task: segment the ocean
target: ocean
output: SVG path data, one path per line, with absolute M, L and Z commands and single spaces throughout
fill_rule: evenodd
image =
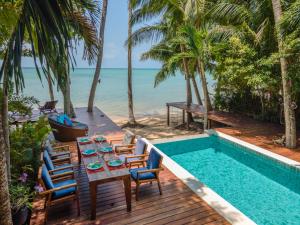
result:
M 158 87 L 154 88 L 154 78 L 159 69 L 133 69 L 133 89 L 134 109 L 135 113 L 138 117 L 156 114 L 163 114 L 166 110 L 165 106 L 167 102 L 185 101 L 185 82 L 184 78 L 179 72 L 174 76 L 161 83 Z M 128 114 L 127 103 L 127 69 L 111 69 L 105 68 L 101 70 L 101 81 L 97 88 L 94 105 L 98 107 L 109 116 L 112 118 L 125 118 Z M 71 72 L 71 99 L 75 107 L 86 107 L 88 100 L 90 88 L 94 73 L 94 69 L 86 68 L 78 68 Z M 25 88 L 22 94 L 29 96 L 34 96 L 39 99 L 42 103 L 49 100 L 49 95 L 47 83 L 44 78 L 41 82 L 38 78 L 35 68 L 23 68 L 25 80 Z M 58 101 L 58 108 L 62 108 L 63 104 L 62 95 L 57 89 L 55 84 L 55 97 Z M 213 81 L 209 75 L 208 77 L 208 81 L 211 91 L 212 87 Z M 199 90 L 201 88 L 198 76 L 197 78 Z M 197 102 L 194 97 L 194 102 Z

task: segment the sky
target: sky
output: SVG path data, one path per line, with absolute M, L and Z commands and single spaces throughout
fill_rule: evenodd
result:
M 127 40 L 128 17 L 127 4 L 127 0 L 108 0 L 108 10 L 107 14 L 105 30 L 104 49 L 104 56 L 102 64 L 102 68 L 127 68 L 127 51 L 123 44 Z M 160 68 L 160 63 L 153 61 L 140 61 L 140 55 L 148 49 L 150 48 L 152 43 L 146 43 L 136 47 L 133 50 L 132 56 L 133 68 Z M 90 65 L 82 59 L 83 48 L 83 44 L 81 43 L 77 50 L 76 60 L 76 64 L 78 68 L 82 68 L 95 67 L 95 65 Z M 31 58 L 24 57 L 22 65 L 28 67 L 33 67 L 34 64 Z

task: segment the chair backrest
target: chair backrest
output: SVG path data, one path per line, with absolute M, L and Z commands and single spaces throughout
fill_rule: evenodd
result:
M 133 144 L 135 138 L 135 134 L 131 133 L 133 132 L 127 131 L 126 132 L 123 138 L 123 142 L 122 140 L 123 144 L 127 145 L 132 144 Z
M 54 166 L 49 154 L 47 150 L 44 150 L 43 157 L 44 162 L 48 170 L 53 170 L 54 168 Z
M 48 170 L 45 164 L 43 164 L 42 167 L 42 172 L 41 176 L 44 186 L 48 189 L 50 189 L 54 188 L 54 185 L 51 178 Z
M 162 160 L 162 156 L 153 148 L 151 148 L 147 162 L 147 168 L 150 169 L 157 169 L 161 167 Z
M 144 154 L 147 147 L 147 144 L 140 138 L 138 138 L 136 144 L 134 152 L 135 155 L 140 155 Z
M 44 105 L 44 109 L 50 109 L 50 110 L 54 109 L 58 101 L 56 100 L 54 101 L 47 101 Z

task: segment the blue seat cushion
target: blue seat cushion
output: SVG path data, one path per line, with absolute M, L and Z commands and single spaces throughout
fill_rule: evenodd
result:
M 143 180 L 154 179 L 156 178 L 156 174 L 152 172 L 149 172 L 145 173 L 139 174 L 139 180 Z M 138 172 L 139 171 L 147 170 L 149 168 L 133 168 L 135 169 L 130 169 L 131 177 L 135 180 L 137 180 Z
M 47 168 L 45 165 L 46 164 L 43 164 L 42 169 L 42 179 L 47 189 L 51 189 L 54 188 L 54 185 L 51 178 Z
M 53 173 L 54 175 L 61 174 L 67 172 L 71 172 L 74 170 L 71 168 L 68 168 L 54 172 Z M 55 169 L 63 168 L 69 166 L 73 166 L 70 164 L 62 164 L 64 165 L 56 166 Z
M 45 163 L 48 170 L 52 170 L 54 169 L 54 165 L 47 150 L 44 150 L 43 159 Z
M 75 187 L 71 187 L 69 188 L 64 189 L 57 191 L 53 192 L 52 197 L 54 199 L 56 199 L 70 195 L 75 193 L 76 189 Z M 64 180 L 66 181 L 59 182 L 54 184 L 54 188 L 57 188 L 63 186 L 73 184 L 77 182 L 74 180 Z

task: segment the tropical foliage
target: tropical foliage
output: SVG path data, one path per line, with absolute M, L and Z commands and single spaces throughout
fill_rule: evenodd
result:
M 207 90 L 206 76 L 209 72 L 216 81 L 213 99 L 215 109 L 243 114 L 262 120 L 285 124 L 286 132 L 286 143 L 288 147 L 294 148 L 296 144 L 296 135 L 295 118 L 300 116 L 298 105 L 300 104 L 299 71 L 300 30 L 299 26 L 300 18 L 300 1 L 254 0 L 249 1 L 241 0 L 184 0 L 180 1 L 166 0 L 159 1 L 149 0 L 131 0 L 134 7 L 132 22 L 136 24 L 147 24 L 135 31 L 130 38 L 134 45 L 144 42 L 153 41 L 154 45 L 142 55 L 142 59 L 153 59 L 162 62 L 162 67 L 155 78 L 155 86 L 180 70 L 187 80 L 199 73 L 203 93 L 202 100 L 206 109 L 210 111 L 210 94 Z M 187 95 L 190 90 L 187 84 Z

